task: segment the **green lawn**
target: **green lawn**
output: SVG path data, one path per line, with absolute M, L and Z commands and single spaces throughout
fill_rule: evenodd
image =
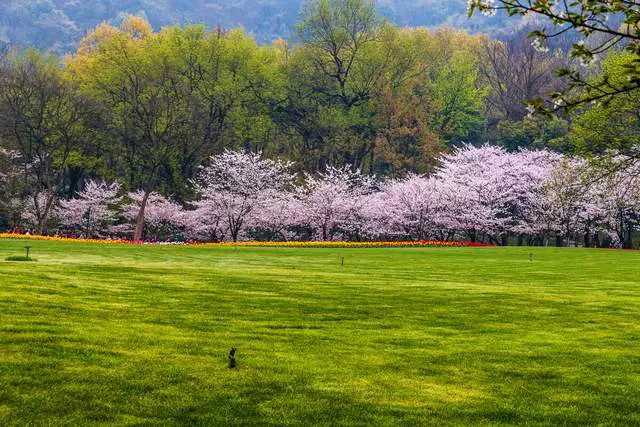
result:
M 342 425 L 403 424 L 640 424 L 640 252 L 542 248 L 325 249 L 152 247 L 30 242 L 36 262 L 5 262 L 6 256 L 21 255 L 24 241 L 0 240 L 0 425 L 171 424 L 338 424 Z M 238 346 L 238 368 L 227 369 L 227 351 Z

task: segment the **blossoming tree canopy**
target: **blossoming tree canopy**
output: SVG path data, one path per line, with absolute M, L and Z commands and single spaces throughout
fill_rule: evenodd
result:
M 383 184 L 379 198 L 380 205 L 374 215 L 380 215 L 381 222 L 387 227 L 388 232 L 398 235 L 409 235 L 421 240 L 426 239 L 437 234 L 437 230 L 448 227 L 446 219 L 447 204 L 443 196 L 444 190 L 440 180 L 432 177 L 410 174 L 404 179 L 394 179 Z
M 71 227 L 77 227 L 85 232 L 92 234 L 105 231 L 110 223 L 114 222 L 117 218 L 117 206 L 122 202 L 122 197 L 117 195 L 122 187 L 116 182 L 110 184 L 89 180 L 82 191 L 78 193 L 75 198 L 67 200 L 61 200 L 57 212 L 60 218 L 60 222 L 64 225 Z
M 297 189 L 295 207 L 298 211 L 299 224 L 309 227 L 315 237 L 324 240 L 331 240 L 336 233 L 346 235 L 358 232 L 363 226 L 363 209 L 367 202 L 367 197 L 372 194 L 375 183 L 373 178 L 362 174 L 360 170 L 353 170 L 348 165 L 342 168 L 328 167 L 326 172 L 313 175 L 307 173 L 306 184 Z
M 640 165 L 631 161 L 631 167 L 617 169 L 616 173 L 601 176 L 589 161 L 548 151 L 523 150 L 510 153 L 499 147 L 465 145 L 442 157 L 438 170 L 430 176 L 410 174 L 403 178 L 380 180 L 349 167 L 327 167 L 324 172 L 292 174 L 292 163 L 264 158 L 261 154 L 229 151 L 212 157 L 201 169 L 194 187 L 199 196 L 184 206 L 154 192 L 148 195 L 145 216 L 146 229 L 151 237 L 164 240 L 179 238 L 198 241 L 279 240 L 359 241 L 366 240 L 467 240 L 504 245 L 517 238 L 518 243 L 547 244 L 554 239 L 557 245 L 580 242 L 586 246 L 601 245 L 632 247 L 634 231 L 640 226 Z M 56 210 L 61 225 L 75 228 L 85 233 L 131 232 L 145 194 L 141 191 L 128 192 L 126 201 L 119 195 L 120 185 L 88 181 L 84 190 L 71 200 L 61 201 Z M 629 157 L 617 156 L 613 161 L 629 163 Z
M 228 151 L 210 158 L 208 164 L 202 167 L 196 182 L 196 189 L 201 195 L 204 202 L 199 204 L 198 208 L 211 214 L 212 210 L 219 210 L 231 238 L 236 241 L 247 224 L 259 215 L 258 210 L 266 206 L 274 196 L 292 184 L 293 175 L 289 171 L 292 164 L 287 162 L 263 158 L 260 153 L 250 153 Z M 211 218 L 216 222 L 215 215 Z

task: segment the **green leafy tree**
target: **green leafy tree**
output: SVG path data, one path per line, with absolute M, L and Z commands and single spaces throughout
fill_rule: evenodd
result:
M 361 0 L 320 0 L 309 3 L 304 10 L 304 19 L 298 27 L 298 36 L 302 43 L 296 47 L 281 46 L 281 66 L 286 79 L 281 98 L 274 108 L 274 120 L 283 127 L 292 131 L 294 137 L 289 141 L 288 148 L 300 155 L 297 159 L 307 168 L 322 169 L 328 165 L 350 164 L 356 167 L 365 167 L 370 161 L 374 146 L 375 135 L 369 103 L 378 91 L 380 82 L 388 66 L 389 47 L 384 38 L 389 28 L 380 20 L 372 3 Z
M 304 9 L 304 17 L 297 29 L 299 37 L 308 53 L 307 57 L 314 69 L 328 84 L 324 87 L 317 87 L 316 90 L 330 98 L 337 98 L 346 109 L 367 101 L 385 64 L 374 60 L 372 49 L 381 42 L 382 22 L 378 16 L 373 2 L 366 0 L 312 0 Z
M 164 34 L 154 34 L 149 25 L 138 18 L 132 17 L 123 23 L 119 30 L 98 42 L 94 49 L 87 53 L 79 52 L 76 66 L 70 61 L 71 67 L 87 92 L 102 102 L 107 120 L 106 130 L 113 141 L 110 148 L 119 174 L 126 176 L 130 187 L 143 189 L 144 195 L 136 221 L 134 240 L 141 240 L 144 223 L 144 214 L 148 198 L 160 185 L 162 168 L 175 161 L 181 148 L 178 142 L 189 136 L 187 100 L 186 93 Z
M 75 84 L 67 79 L 57 57 L 30 50 L 23 54 L 12 54 L 0 65 L 0 136 L 3 147 L 13 151 L 12 161 L 19 171 L 22 187 L 17 196 L 28 199 L 29 212 L 40 234 L 44 231 L 57 197 L 63 188 L 66 175 L 73 158 L 91 141 L 92 133 L 88 125 L 95 111 L 92 103 L 78 92 Z
M 497 125 L 496 140 L 497 144 L 511 151 L 515 151 L 521 148 L 534 149 L 552 149 L 562 151 L 570 151 L 570 147 L 567 145 L 566 136 L 569 130 L 569 125 L 567 121 L 558 118 L 534 117 L 516 121 L 503 120 Z
M 479 73 L 476 61 L 471 60 L 467 52 L 458 51 L 454 53 L 449 61 L 437 74 L 434 81 L 434 91 L 436 108 L 432 123 L 434 128 L 448 144 L 452 144 L 470 141 L 477 134 L 482 131 L 484 120 L 482 113 L 484 109 L 484 100 L 488 91 L 479 84 Z
M 640 144 L 640 90 L 618 95 L 608 103 L 597 103 L 581 110 L 576 112 L 573 116 L 573 128 L 569 136 L 571 143 L 581 151 L 596 154 L 604 154 L 610 150 L 635 158 L 639 156 L 638 148 Z M 613 84 L 623 84 L 627 76 L 627 67 L 636 60 L 635 54 L 627 52 L 613 53 L 604 61 L 603 70 Z

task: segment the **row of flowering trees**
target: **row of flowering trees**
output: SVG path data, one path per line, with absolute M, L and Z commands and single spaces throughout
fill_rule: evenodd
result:
M 401 179 L 382 181 L 350 168 L 327 168 L 325 172 L 314 174 L 293 174 L 291 163 L 263 158 L 258 154 L 228 151 L 213 157 L 201 169 L 193 186 L 200 198 L 184 206 L 153 192 L 144 210 L 145 235 L 148 239 L 212 241 L 263 240 L 447 240 L 461 239 L 501 244 L 575 244 L 631 247 L 635 232 L 640 224 L 640 166 L 632 164 L 601 176 L 589 162 L 546 151 L 522 151 L 510 153 L 493 146 L 474 147 L 466 146 L 442 158 L 437 172 L 430 176 L 410 175 Z M 89 181 L 82 192 L 72 199 L 59 201 L 53 209 L 52 218 L 55 227 L 92 236 L 127 236 L 140 212 L 144 192 L 124 193 L 119 184 Z M 35 220 L 32 210 L 25 206 L 22 217 L 27 222 Z

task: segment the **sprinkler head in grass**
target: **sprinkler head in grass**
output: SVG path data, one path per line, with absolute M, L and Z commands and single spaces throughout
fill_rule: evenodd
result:
M 31 247 L 30 246 L 26 246 L 24 247 L 26 255 L 16 256 L 10 256 L 4 259 L 7 261 L 22 261 L 20 262 L 29 261 L 36 261 L 36 259 L 31 258 L 30 255 L 30 251 Z
M 229 354 L 228 359 L 229 357 L 229 368 L 231 368 L 231 369 L 236 367 L 236 363 L 235 354 L 237 349 L 234 347 L 230 350 Z

